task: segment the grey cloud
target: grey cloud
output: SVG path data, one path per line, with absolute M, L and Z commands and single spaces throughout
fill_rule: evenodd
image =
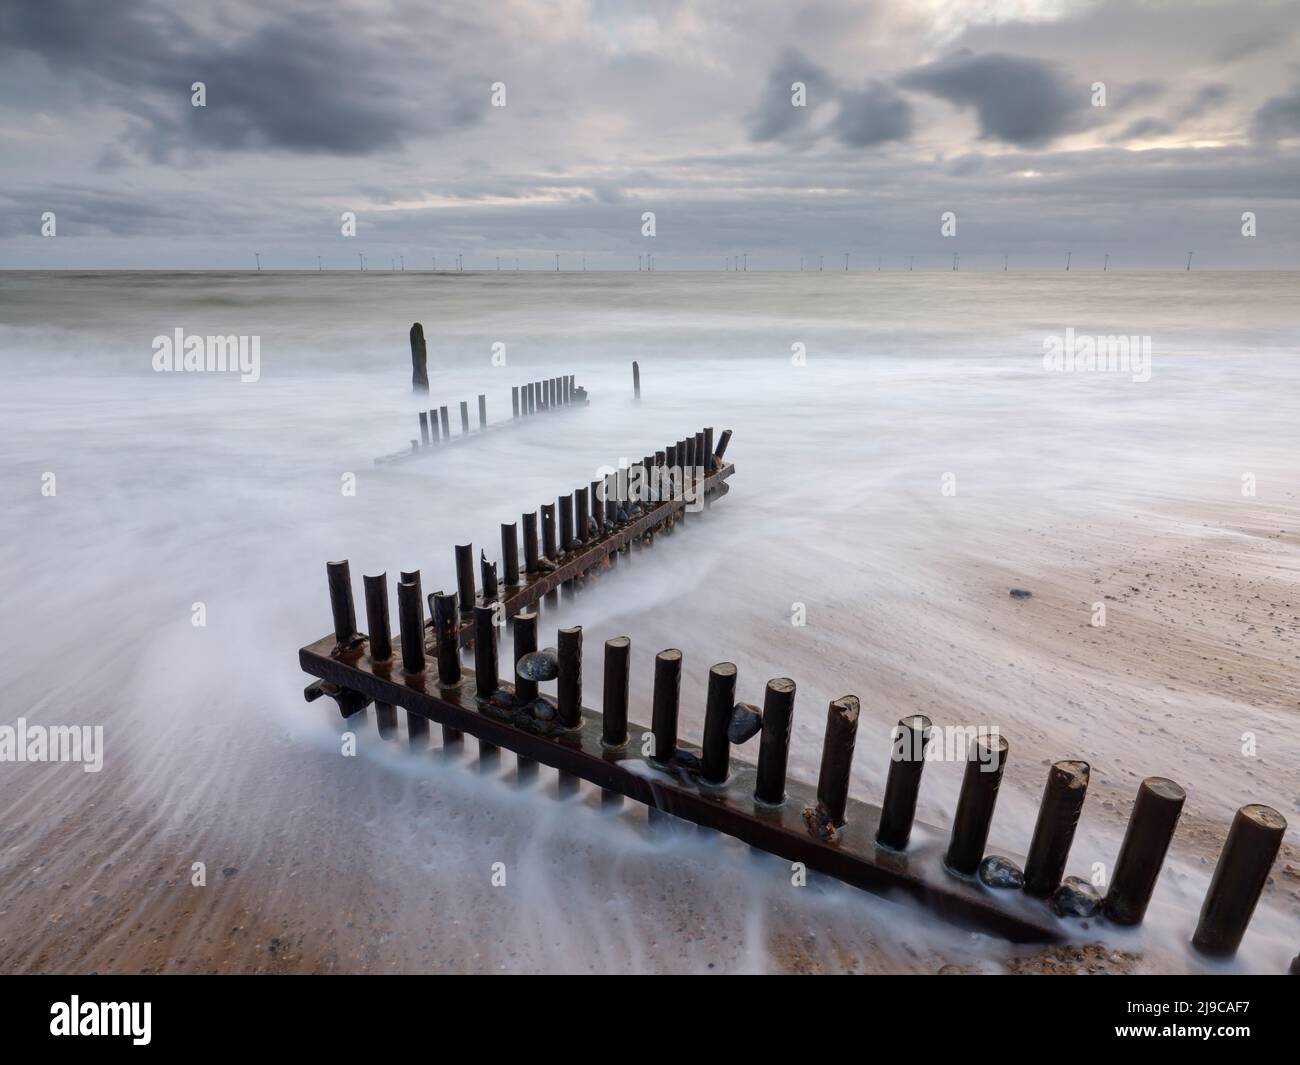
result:
M 909 72 L 900 79 L 900 85 L 934 95 L 962 108 L 973 108 L 978 116 L 981 136 L 1025 147 L 1042 146 L 1077 127 L 1080 113 L 1088 101 L 1087 86 L 1070 87 L 1047 62 L 1003 53 L 959 54 Z
M 842 143 L 852 147 L 866 147 L 893 140 L 903 140 L 910 136 L 912 129 L 912 111 L 909 102 L 890 87 L 878 81 L 872 81 L 861 91 L 844 91 L 840 97 L 840 111 L 831 127 Z
M 1118 141 L 1168 135 L 1174 132 L 1174 127 L 1166 121 L 1151 117 L 1146 117 L 1132 123 L 1112 140 Z
M 437 108 L 419 109 L 393 72 L 417 59 L 400 40 L 381 41 L 358 30 L 356 12 L 329 12 L 313 7 L 283 11 L 251 31 L 196 29 L 168 7 L 149 0 L 121 0 L 110 5 L 92 0 L 9 0 L 0 11 L 0 52 L 38 54 L 55 75 L 82 83 L 89 100 L 114 103 L 130 117 L 127 141 L 159 161 L 190 148 L 257 149 L 356 155 L 399 146 L 416 133 L 439 133 L 475 122 L 487 101 L 472 102 L 444 68 L 430 63 L 423 77 L 436 83 Z M 207 86 L 207 107 L 191 107 L 189 86 L 199 80 Z
M 1289 92 L 1269 98 L 1255 113 L 1253 125 L 1256 136 L 1262 139 L 1270 140 L 1281 139 L 1300 135 L 1300 83 Z
M 1165 82 L 1154 79 L 1143 79 L 1138 81 L 1121 85 L 1111 96 L 1108 104 L 1116 109 L 1124 109 L 1135 104 L 1148 102 L 1161 96 L 1167 91 L 1168 87 Z
M 1188 104 L 1179 110 L 1176 117 L 1178 122 L 1183 122 L 1198 118 L 1208 111 L 1220 106 L 1227 101 L 1230 95 L 1230 90 L 1227 85 L 1219 83 L 1212 83 L 1202 87 Z
M 750 120 L 750 138 L 758 142 L 790 138 L 795 135 L 809 133 L 808 126 L 809 115 L 822 101 L 837 92 L 835 83 L 826 71 L 794 49 L 787 49 L 768 76 L 763 94 Z M 807 86 L 807 107 L 797 107 L 792 104 L 791 84 L 802 81 Z

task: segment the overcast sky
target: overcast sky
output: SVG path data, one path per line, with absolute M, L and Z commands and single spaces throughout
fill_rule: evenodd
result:
M 798 269 L 800 261 L 860 269 L 947 268 L 958 251 L 963 269 L 1062 268 L 1070 250 L 1076 267 L 1177 268 L 1194 249 L 1194 268 L 1300 268 L 1300 3 L 1142 3 L 1063 0 L 813 0 L 511 0 L 489 3 L 358 0 L 326 4 L 282 0 L 4 0 L 0 5 L 0 268 L 250 268 L 258 251 L 265 269 L 356 268 L 361 253 L 375 270 L 404 255 L 407 268 L 451 267 L 459 251 L 467 269 L 555 267 L 636 269 L 637 255 L 654 254 L 657 269 L 721 269 L 728 257 L 748 252 L 750 269 Z M 1242 236 L 1242 212 L 1255 211 L 1258 236 Z M 357 236 L 341 235 L 341 214 L 355 211 Z M 956 213 L 956 236 L 941 236 L 942 212 Z M 192 83 L 205 83 L 206 107 L 192 107 Z M 56 237 L 41 236 L 43 213 L 55 213 Z M 641 235 L 644 211 L 655 212 L 656 236 Z M 792 83 L 806 86 L 806 107 L 792 106 Z M 505 85 L 505 107 L 493 107 L 493 83 Z M 1105 106 L 1094 106 L 1096 82 L 1104 83 Z

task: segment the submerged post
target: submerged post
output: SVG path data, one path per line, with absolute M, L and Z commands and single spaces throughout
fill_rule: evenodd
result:
M 474 611 L 475 619 L 475 637 L 474 642 L 476 693 L 481 698 L 490 698 L 497 690 L 499 678 L 499 671 L 496 630 L 493 608 L 488 606 L 477 606 Z
M 573 494 L 575 524 L 574 533 L 576 544 L 584 544 L 588 538 L 588 529 L 590 510 L 590 506 L 588 498 L 588 488 L 576 488 Z
M 512 418 L 518 418 L 520 413 L 519 404 L 519 386 L 512 386 Z
M 476 590 L 474 572 L 474 562 L 471 544 L 455 545 L 456 572 L 457 576 L 457 594 L 460 610 L 464 612 L 472 611 L 476 602 Z
M 863 710 L 857 696 L 841 696 L 831 701 L 826 713 L 826 736 L 822 741 L 822 767 L 816 779 L 816 827 L 825 834 L 833 834 L 845 821 L 845 811 L 849 805 L 849 777 L 853 771 L 853 750 L 858 743 L 858 720 Z
M 606 640 L 605 645 L 602 714 L 602 744 L 607 748 L 616 750 L 624 747 L 628 742 L 627 724 L 629 688 L 630 637 L 623 636 Z
M 557 718 L 561 724 L 568 728 L 575 728 L 581 724 L 582 680 L 582 630 L 581 626 L 560 629 L 558 633 L 558 649 Z
M 487 421 L 486 414 L 486 398 L 485 394 L 478 394 L 478 424 L 480 429 L 486 428 Z
M 461 675 L 459 653 L 457 596 L 453 594 L 439 592 L 432 595 L 434 624 L 440 684 L 453 685 L 460 683 Z
M 537 515 L 536 511 L 523 514 L 525 572 L 530 575 L 538 573 L 538 538 Z
M 1237 951 L 1264 887 L 1285 833 L 1286 821 L 1278 811 L 1265 805 L 1254 804 L 1244 806 L 1237 811 L 1215 868 L 1199 917 L 1192 943 L 1198 950 L 1211 955 L 1231 956 Z
M 640 375 L 638 362 L 634 360 L 632 364 L 632 368 L 634 392 L 634 398 L 640 399 Z
M 1153 893 L 1185 801 L 1185 791 L 1173 781 L 1163 777 L 1149 777 L 1140 784 L 1104 902 L 1105 915 L 1117 924 L 1136 925 L 1142 921 Z
M 515 686 L 515 703 L 520 706 L 533 702 L 538 697 L 538 682 L 522 675 L 517 668 L 521 659 L 537 650 L 537 624 L 538 616 L 535 611 L 524 611 L 514 616 L 513 623 L 513 661 L 511 672 Z
M 515 523 L 502 523 L 501 528 L 502 557 L 504 572 L 503 576 L 506 584 L 511 586 L 519 584 L 519 564 L 518 529 Z
M 421 674 L 425 670 L 423 605 L 420 598 L 420 587 L 417 581 L 401 581 L 398 586 L 399 621 L 403 669 L 406 674 Z
M 440 442 L 440 434 L 438 414 L 436 410 L 429 410 L 428 417 L 430 432 L 430 444 L 435 445 Z
M 558 498 L 559 512 L 559 547 L 561 555 L 570 551 L 573 545 L 573 495 L 562 495 Z
M 468 434 L 469 430 L 469 426 L 468 401 L 460 401 L 459 408 L 460 412 L 461 428 L 462 435 Z
M 449 441 L 451 437 L 449 423 L 449 414 L 448 407 L 444 405 L 439 408 L 439 412 L 441 427 L 441 435 Z
M 549 561 L 556 561 L 558 557 L 556 545 L 556 525 L 555 504 L 542 504 L 542 536 L 543 554 Z
M 728 732 L 735 699 L 737 668 L 733 662 L 717 663 L 710 668 L 707 688 L 705 721 L 703 735 L 701 777 L 707 784 L 724 785 L 729 775 L 730 742 Z
M 421 411 L 418 416 L 420 428 L 422 446 L 429 446 L 430 442 L 427 412 Z
M 726 450 L 732 435 L 732 430 L 726 429 L 720 436 L 714 456 L 715 465 L 721 464 L 724 458 Z
M 429 392 L 429 385 L 427 373 L 427 350 L 421 322 L 417 322 L 412 325 L 409 333 L 412 363 L 412 391 L 417 394 Z
M 363 584 L 366 609 L 370 659 L 373 664 L 391 661 L 392 650 L 389 609 L 385 572 L 378 575 L 363 575 Z M 381 737 L 389 738 L 396 729 L 396 708 L 390 703 L 376 701 L 376 722 Z
M 1047 898 L 1060 885 L 1085 797 L 1090 775 L 1089 763 L 1075 760 L 1055 762 L 1050 769 L 1024 870 L 1024 892 L 1034 896 Z
M 913 715 L 898 722 L 894 730 L 890 764 L 876 839 L 878 843 L 895 850 L 904 850 L 908 844 L 913 823 L 927 746 L 932 736 L 932 721 L 925 715 Z
M 1008 743 L 1002 735 L 985 735 L 977 738 L 967 763 L 955 814 L 950 842 L 944 860 L 949 869 L 961 875 L 974 876 L 983 857 L 1008 751 Z
M 796 686 L 791 678 L 774 678 L 767 683 L 762 718 L 762 725 L 754 796 L 758 802 L 773 806 L 780 805 L 785 801 L 786 774 Z
M 656 654 L 652 703 L 652 720 L 653 750 L 650 756 L 651 760 L 663 764 L 672 763 L 677 745 L 677 731 L 682 663 L 682 652 L 674 648 L 662 651 Z
M 336 640 L 335 652 L 351 646 L 357 639 L 355 610 L 351 583 L 349 561 L 343 560 L 327 563 L 327 579 Z

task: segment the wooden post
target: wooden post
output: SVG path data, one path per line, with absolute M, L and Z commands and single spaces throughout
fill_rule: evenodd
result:
M 652 761 L 662 764 L 671 763 L 676 752 L 682 654 L 679 649 L 667 649 L 656 655 L 652 704 L 652 729 L 654 750 L 650 756 Z
M 1135 925 L 1141 922 L 1147 909 L 1185 801 L 1185 791 L 1174 781 L 1159 777 L 1150 777 L 1140 784 L 1104 903 L 1106 916 L 1117 924 Z
M 1052 764 L 1024 869 L 1024 890 L 1027 894 L 1045 898 L 1051 895 L 1061 882 L 1086 793 L 1090 775 L 1089 763 L 1079 761 L 1063 761 Z
M 480 430 L 486 428 L 487 421 L 486 418 L 486 398 L 485 394 L 479 394 L 478 399 L 478 422 Z
M 785 786 L 796 687 L 795 682 L 789 678 L 774 678 L 767 683 L 762 718 L 762 725 L 755 786 L 755 800 L 771 806 L 781 805 L 786 799 Z
M 633 381 L 634 389 L 634 398 L 639 399 L 641 394 L 640 389 L 640 375 L 638 362 L 634 360 L 632 364 Z
M 1207 954 L 1229 956 L 1235 954 L 1255 909 L 1281 845 L 1287 822 L 1279 812 L 1267 806 L 1254 804 L 1241 807 L 1235 815 L 1206 895 L 1192 942 L 1194 947 Z
M 931 720 L 927 717 L 919 714 L 900 720 L 895 727 L 889 768 L 876 840 L 881 844 L 895 850 L 904 850 L 908 843 L 914 819 L 926 749 L 932 734 Z
M 950 842 L 944 860 L 949 869 L 964 876 L 974 876 L 983 857 L 1008 751 L 1008 743 L 1001 735 L 977 737 L 967 762 L 954 819 Z
M 734 705 L 737 680 L 737 666 L 730 661 L 713 665 L 709 672 L 702 750 L 703 749 L 701 777 L 707 784 L 724 785 L 729 775 L 730 745 L 728 732 Z
M 415 322 L 409 331 L 412 363 L 412 388 L 414 394 L 428 394 L 429 386 L 427 371 L 427 353 L 426 344 L 421 323 Z

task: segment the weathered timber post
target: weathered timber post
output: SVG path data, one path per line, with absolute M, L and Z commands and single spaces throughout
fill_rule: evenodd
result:
M 925 715 L 913 715 L 898 722 L 894 729 L 890 763 L 876 841 L 882 845 L 900 851 L 907 847 L 914 819 L 927 746 L 932 736 L 932 722 Z
M 1050 896 L 1061 883 L 1089 782 L 1090 768 L 1087 762 L 1069 760 L 1054 763 L 1050 769 L 1024 870 L 1024 890 L 1027 894 L 1044 898 Z
M 1267 806 L 1253 804 L 1244 806 L 1237 811 L 1217 863 L 1200 913 L 1197 927 L 1192 941 L 1194 947 L 1207 954 L 1229 956 L 1235 954 L 1255 909 L 1281 845 L 1287 822 L 1279 812 Z
M 729 775 L 730 743 L 728 732 L 734 705 L 737 680 L 737 666 L 730 662 L 723 662 L 710 667 L 706 700 L 706 711 L 703 735 L 701 777 L 706 784 L 724 785 Z
M 370 660 L 375 664 L 391 662 L 392 650 L 389 607 L 385 572 L 375 576 L 363 575 L 363 584 L 366 607 Z M 386 739 L 391 737 L 396 729 L 396 709 L 392 704 L 376 701 L 376 720 L 380 736 Z
M 774 678 L 767 683 L 762 718 L 762 725 L 754 794 L 756 801 L 771 806 L 781 805 L 786 799 L 785 787 L 796 685 L 791 678 Z
M 639 399 L 641 394 L 640 389 L 640 375 L 638 362 L 634 360 L 632 364 L 632 368 L 634 392 L 634 398 Z
M 977 738 L 967 763 L 956 809 L 950 841 L 944 860 L 949 869 L 961 875 L 974 876 L 983 857 L 1008 751 L 1008 742 L 1000 735 L 982 735 Z
M 412 363 L 412 388 L 414 394 L 428 394 L 429 386 L 427 371 L 427 354 L 426 343 L 421 323 L 415 322 L 409 331 Z
M 1154 891 L 1160 871 L 1176 828 L 1185 800 L 1185 791 L 1173 781 L 1160 777 L 1149 777 L 1140 784 L 1104 903 L 1105 914 L 1113 922 L 1124 925 L 1136 925 L 1142 921 Z

